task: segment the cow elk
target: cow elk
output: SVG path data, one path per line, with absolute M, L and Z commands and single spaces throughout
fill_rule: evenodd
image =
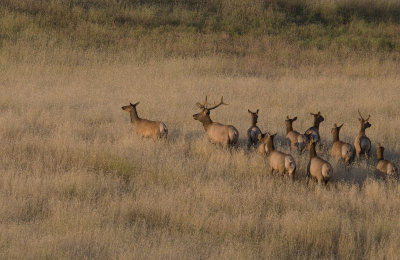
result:
M 262 145 L 266 146 L 266 150 L 269 153 L 265 153 L 268 159 L 271 172 L 272 173 L 275 171 L 280 173 L 282 177 L 286 171 L 292 180 L 295 174 L 296 168 L 296 164 L 294 158 L 290 155 L 276 150 L 274 144 L 274 138 L 276 134 L 271 135 L 269 132 L 265 134 L 259 134 L 260 146 Z
M 261 132 L 261 131 L 257 125 L 259 108 L 255 111 L 257 112 L 253 112 L 248 109 L 248 113 L 250 113 L 251 117 L 252 124 L 251 125 L 247 132 L 248 139 L 248 143 L 247 146 L 249 150 L 252 146 L 255 147 L 259 144 L 258 136 Z
M 307 176 L 308 180 L 311 178 L 315 179 L 319 184 L 324 184 L 325 184 L 325 186 L 332 176 L 333 171 L 332 167 L 329 162 L 328 162 L 324 160 L 319 157 L 318 156 L 316 152 L 316 145 L 317 141 L 311 137 L 307 147 L 310 153 L 310 158 L 309 162 L 307 166 Z
M 304 150 L 307 144 L 307 139 L 305 135 L 301 134 L 298 132 L 293 130 L 293 122 L 297 120 L 297 117 L 290 119 L 288 115 L 285 121 L 286 129 L 286 138 L 290 141 L 290 145 L 291 149 L 296 149 L 300 151 Z
M 220 103 L 214 106 L 210 107 L 208 106 L 210 105 L 207 101 L 207 95 L 204 104 L 198 102 L 197 105 L 202 111 L 199 113 L 193 115 L 193 119 L 200 121 L 203 125 L 208 138 L 212 143 L 218 144 L 224 147 L 232 146 L 236 144 L 238 140 L 239 136 L 239 132 L 234 126 L 230 125 L 224 125 L 220 123 L 212 121 L 210 117 L 210 111 L 222 105 L 228 105 L 223 102 L 223 97 L 221 97 Z
M 350 164 L 354 156 L 354 151 L 351 145 L 340 140 L 339 135 L 340 131 L 344 124 L 341 124 L 339 127 L 335 122 L 334 126 L 331 131 L 333 139 L 333 144 L 330 152 L 330 156 L 336 160 L 343 160 L 346 164 L 346 165 Z
M 267 148 L 266 142 L 262 142 L 262 141 L 266 136 L 266 132 L 265 134 L 261 133 L 257 136 L 259 141 L 259 146 L 258 144 L 257 150 L 260 155 L 268 155 L 269 153 L 268 146 Z
M 306 130 L 304 134 L 304 135 L 314 139 L 316 142 L 320 143 L 320 139 L 319 128 L 320 123 L 324 121 L 324 117 L 322 116 L 320 112 L 316 113 L 318 114 L 310 113 L 312 116 L 313 114 L 314 120 L 313 126 Z
M 153 138 L 155 140 L 161 138 L 166 139 L 168 134 L 168 130 L 166 126 L 163 122 L 149 120 L 140 118 L 138 115 L 136 107 L 139 103 L 140 102 L 138 102 L 134 104 L 130 103 L 130 105 L 124 106 L 123 105 L 122 109 L 130 113 L 131 122 L 132 122 L 135 128 L 136 134 L 141 137 L 149 138 Z
M 398 177 L 398 171 L 397 167 L 393 163 L 389 161 L 384 159 L 384 150 L 385 148 L 381 146 L 380 142 L 377 147 L 376 154 L 377 152 L 378 165 L 377 163 L 376 169 L 384 174 L 389 177 Z
M 369 153 L 371 149 L 371 143 L 370 139 L 366 136 L 365 131 L 367 128 L 371 127 L 371 126 L 370 122 L 369 124 L 370 114 L 367 119 L 364 119 L 361 114 L 359 110 L 358 111 L 358 112 L 360 116 L 359 120 L 360 122 L 360 131 L 358 135 L 356 137 L 354 142 L 354 146 L 356 153 L 357 158 L 359 159 L 360 155 L 364 153 L 365 158 L 369 158 Z

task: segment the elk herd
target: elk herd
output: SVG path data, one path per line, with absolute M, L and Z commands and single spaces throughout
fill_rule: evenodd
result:
M 320 124 L 326 119 L 319 113 L 309 113 L 314 117 L 313 125 L 304 132 L 303 134 L 293 129 L 293 124 L 297 119 L 297 117 L 291 118 L 288 115 L 285 120 L 286 132 L 286 139 L 290 145 L 290 150 L 298 153 L 302 153 L 307 150 L 309 153 L 309 159 L 306 176 L 310 179 L 314 179 L 320 184 L 326 184 L 331 178 L 333 173 L 333 169 L 330 163 L 317 155 L 316 148 L 317 143 L 321 147 L 321 139 L 319 131 Z M 251 125 L 247 132 L 247 149 L 255 148 L 268 162 L 271 173 L 276 172 L 283 176 L 286 172 L 293 179 L 296 171 L 296 162 L 293 156 L 277 150 L 274 144 L 274 137 L 277 135 L 269 132 L 263 133 L 257 125 L 259 109 L 254 112 L 248 109 L 251 119 Z M 358 110 L 360 126 L 359 134 L 355 137 L 354 146 L 340 140 L 339 135 L 340 131 L 344 124 L 343 123 L 339 126 L 335 123 L 331 130 L 333 141 L 330 151 L 329 157 L 337 161 L 342 161 L 347 168 L 357 157 L 358 160 L 362 156 L 368 160 L 371 149 L 371 141 L 366 135 L 366 129 L 372 126 L 369 122 L 370 115 L 365 119 Z M 194 119 L 202 123 L 207 137 L 213 143 L 219 145 L 225 148 L 230 147 L 235 147 L 239 138 L 239 132 L 233 125 L 226 125 L 213 121 L 210 116 L 210 111 L 217 108 L 222 105 L 229 105 L 223 102 L 223 96 L 219 103 L 212 106 L 207 100 L 207 95 L 203 104 L 198 102 L 196 104 L 202 111 L 193 115 Z M 131 122 L 135 129 L 137 135 L 141 137 L 150 138 L 154 140 L 167 138 L 168 132 L 167 126 L 163 122 L 144 119 L 139 117 L 136 108 L 139 102 L 123 106 L 122 109 L 130 113 Z M 377 161 L 376 169 L 388 177 L 398 177 L 398 170 L 394 163 L 384 159 L 384 147 L 379 143 L 376 150 L 378 163 Z

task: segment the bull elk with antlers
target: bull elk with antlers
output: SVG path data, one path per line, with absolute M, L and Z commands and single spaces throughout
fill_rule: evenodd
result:
M 370 139 L 366 136 L 365 131 L 367 128 L 371 127 L 371 126 L 370 122 L 369 124 L 370 114 L 367 119 L 364 119 L 361 114 L 359 110 L 358 111 L 360 118 L 359 117 L 360 125 L 360 131 L 358 135 L 356 137 L 354 142 L 354 146 L 356 153 L 357 158 L 359 159 L 360 155 L 360 154 L 364 154 L 365 158 L 369 158 L 369 153 L 371 149 L 371 143 Z
M 166 126 L 163 122 L 147 120 L 148 119 L 143 119 L 139 117 L 136 108 L 136 106 L 140 103 L 138 102 L 134 104 L 130 103 L 130 105 L 124 106 L 123 105 L 122 110 L 129 112 L 130 114 L 131 121 L 135 127 L 136 133 L 138 136 L 148 138 L 152 138 L 155 140 L 161 138 L 166 139 L 168 134 L 168 130 Z
M 229 105 L 223 102 L 223 97 L 221 97 L 220 103 L 210 107 L 208 106 L 210 105 L 207 101 L 207 95 L 203 104 L 196 102 L 197 106 L 202 110 L 201 112 L 193 115 L 193 119 L 200 121 L 203 125 L 208 138 L 212 143 L 218 144 L 224 147 L 232 146 L 236 144 L 238 140 L 239 136 L 239 132 L 234 126 L 230 125 L 225 125 L 217 122 L 213 122 L 210 117 L 210 111 L 222 105 Z

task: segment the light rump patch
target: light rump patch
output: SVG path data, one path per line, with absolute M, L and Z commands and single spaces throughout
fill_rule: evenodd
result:
M 332 147 L 330 152 L 330 156 L 336 160 L 340 160 L 344 161 L 347 165 L 351 163 L 351 162 L 354 158 L 354 150 L 352 146 L 348 143 L 346 143 L 340 140 L 339 135 L 340 131 L 344 124 L 344 123 L 339 126 L 335 123 L 332 129 L 331 130 L 333 141 Z
M 121 109 L 130 113 L 130 118 L 135 128 L 135 131 L 138 136 L 146 138 L 152 138 L 153 140 L 162 139 L 166 139 L 168 134 L 168 130 L 166 126 L 163 122 L 157 121 L 153 121 L 145 119 L 140 118 L 135 107 L 140 103 L 138 102 L 134 104 L 130 103 L 130 105 L 124 106 Z
M 296 163 L 294 159 L 290 154 L 286 154 L 275 149 L 274 142 L 274 138 L 277 134 L 270 134 L 269 132 L 264 134 L 259 134 L 260 146 L 265 147 L 263 154 L 267 157 L 269 164 L 271 174 L 278 172 L 282 177 L 286 172 L 292 180 L 294 178 L 296 170 Z

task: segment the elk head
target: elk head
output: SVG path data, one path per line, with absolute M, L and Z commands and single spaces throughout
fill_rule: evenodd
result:
M 289 128 L 292 132 L 293 129 L 292 126 L 293 122 L 297 120 L 297 117 L 295 117 L 291 119 L 289 117 L 288 115 L 285 121 L 285 124 L 288 130 Z
M 272 134 L 269 132 L 266 133 L 261 133 L 258 135 L 258 139 L 260 142 L 261 143 L 266 144 L 269 151 L 271 151 L 275 149 L 274 142 L 274 138 L 277 134 L 278 133 Z
M 256 110 L 256 112 L 253 112 L 248 109 L 248 113 L 252 114 L 251 115 L 252 125 L 256 125 L 258 121 L 258 115 L 259 109 Z
M 121 107 L 123 111 L 124 110 L 128 112 L 134 111 L 136 108 L 136 106 L 141 102 L 138 102 L 134 104 L 130 103 L 130 105 L 125 106 Z
M 196 104 L 202 111 L 199 113 L 193 115 L 193 118 L 201 122 L 204 122 L 208 120 L 211 120 L 209 116 L 210 116 L 210 111 L 220 106 L 221 105 L 229 105 L 223 102 L 223 97 L 221 97 L 221 99 L 220 103 L 211 107 L 208 106 L 212 104 L 209 104 L 207 100 L 207 95 L 203 104 L 202 104 L 198 102 Z
M 367 119 L 365 119 L 363 118 L 359 110 L 358 111 L 360 117 L 359 120 L 361 125 L 361 129 L 364 130 L 372 126 L 369 122 L 370 116 L 369 114 Z
M 335 138 L 336 136 L 338 140 L 339 137 L 339 134 L 342 127 L 343 127 L 344 123 L 343 123 L 339 126 L 337 126 L 336 122 L 331 130 L 331 132 L 335 140 Z
M 320 123 L 324 121 L 324 117 L 322 116 L 320 112 L 319 112 L 315 114 L 313 113 L 309 113 L 314 116 L 314 126 L 318 126 Z
M 305 135 L 308 141 L 306 148 L 307 150 L 311 150 L 310 149 L 313 145 L 315 148 L 315 146 L 318 141 L 319 140 L 317 140 L 313 137 L 310 135 Z

